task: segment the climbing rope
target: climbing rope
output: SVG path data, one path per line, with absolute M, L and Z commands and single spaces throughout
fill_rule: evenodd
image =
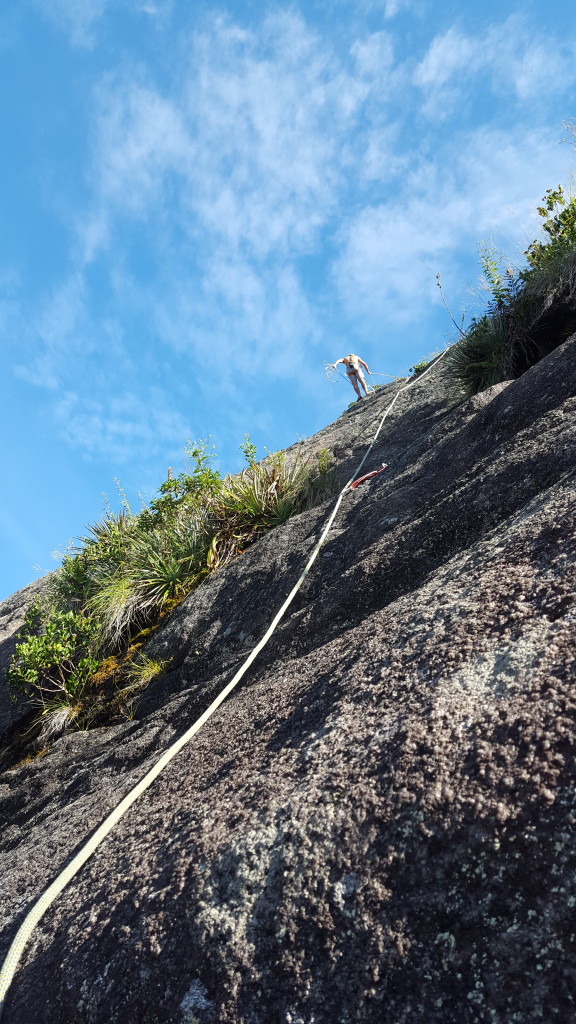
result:
M 208 708 L 181 737 L 170 746 L 154 765 L 108 816 L 80 850 L 35 903 L 22 922 L 5 958 L 0 974 L 0 1019 L 2 1015 L 7 993 L 27 943 L 34 929 L 54 901 L 136 800 L 148 789 L 166 766 L 205 724 L 241 680 L 257 656 L 267 643 L 292 602 L 313 565 L 327 537 L 345 495 L 357 479 L 380 433 L 386 419 L 400 395 L 424 378 L 450 349 L 446 349 L 426 370 L 399 389 L 380 419 L 378 427 L 363 457 L 350 478 L 340 492 L 326 524 L 299 578 L 275 616 L 262 638 L 247 657 L 232 679 L 223 689 Z
M 327 380 L 334 383 L 337 383 L 337 376 L 341 377 L 345 381 L 348 379 L 346 374 L 342 373 L 337 367 L 327 361 L 324 364 L 324 374 Z M 390 380 L 398 379 L 390 375 L 373 372 L 368 375 L 373 376 L 385 377 Z

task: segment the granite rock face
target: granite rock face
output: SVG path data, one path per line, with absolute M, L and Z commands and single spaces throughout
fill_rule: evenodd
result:
M 59 899 L 35 932 L 7 999 L 5 1024 L 265 1024 L 498 1024 L 576 1021 L 576 643 L 576 335 L 517 380 L 494 388 L 463 405 L 453 405 L 439 369 L 401 396 L 384 426 L 365 471 L 387 462 L 387 471 L 346 495 L 332 533 L 289 612 L 234 694 L 134 806 Z M 2 776 L 1 942 L 5 950 L 26 910 L 108 812 L 230 679 L 295 582 L 329 512 L 330 501 L 269 534 L 189 597 L 150 641 L 149 654 L 171 658 L 171 671 L 147 690 L 133 723 L 62 737 L 45 757 Z M 333 450 L 344 480 L 352 473 L 398 383 L 359 403 L 304 446 Z

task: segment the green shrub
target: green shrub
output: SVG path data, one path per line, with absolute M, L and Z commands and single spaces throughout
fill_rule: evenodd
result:
M 151 531 L 141 531 L 134 539 L 130 552 L 130 572 L 139 604 L 143 610 L 161 606 L 167 602 L 184 596 L 203 573 L 209 542 L 210 527 L 205 508 L 197 508 L 194 512 L 184 506 L 169 528 L 157 528 Z
M 50 585 L 51 594 L 56 603 L 73 610 L 84 607 L 91 594 L 91 583 L 92 577 L 90 572 L 89 561 L 84 552 L 73 554 L 67 551 L 62 557 L 62 562 L 59 568 L 52 578 Z
M 219 521 L 232 530 L 250 531 L 256 534 L 270 529 L 285 521 L 296 508 L 296 497 L 303 470 L 297 459 L 288 464 L 284 453 L 275 453 L 259 464 L 253 464 L 236 476 L 227 477 L 217 497 L 214 508 Z
M 257 449 L 251 440 L 249 435 L 245 434 L 243 443 L 239 446 L 244 456 L 248 466 L 252 468 L 255 464 L 256 460 Z
M 182 505 L 176 516 L 162 519 L 152 529 L 147 522 L 144 527 L 133 531 L 122 563 L 98 561 L 95 566 L 91 582 L 91 595 L 87 602 L 87 607 L 98 623 L 103 651 L 120 650 L 135 633 L 151 623 L 167 604 L 182 598 L 206 573 L 206 559 L 210 541 L 205 509 L 197 508 L 195 512 Z
M 93 710 L 92 702 L 85 697 L 90 679 L 99 664 L 95 654 L 97 633 L 95 621 L 88 616 L 70 611 L 59 611 L 36 604 L 29 611 L 18 637 L 19 642 L 7 674 L 8 682 L 13 688 L 27 697 L 31 705 L 37 711 L 41 739 L 45 740 L 73 724 L 88 718 Z
M 548 241 L 533 240 L 525 253 L 530 269 L 521 272 L 520 277 L 524 280 L 528 279 L 532 269 L 544 269 L 550 264 L 554 264 L 558 257 L 564 257 L 570 254 L 576 246 L 576 197 L 567 200 L 561 186 L 557 188 L 547 190 L 542 206 L 538 207 L 537 211 L 544 221 L 543 228 L 548 237 Z
M 428 369 L 441 353 L 437 351 L 409 368 L 409 372 L 413 377 L 418 376 Z
M 39 694 L 51 693 L 65 686 L 74 694 L 84 685 L 87 670 L 94 661 L 90 656 L 94 649 L 96 635 L 94 619 L 69 611 L 50 610 L 36 603 L 28 612 L 23 626 L 18 635 L 19 642 L 8 672 L 8 678 L 11 685 L 24 694 L 35 697 Z
M 160 497 L 152 500 L 149 507 L 139 515 L 140 527 L 151 528 L 163 523 L 174 523 L 183 506 L 202 505 L 208 497 L 217 493 L 221 485 L 221 474 L 211 466 L 216 457 L 214 450 L 208 451 L 208 438 L 193 442 L 186 442 L 185 453 L 193 463 L 190 471 L 181 473 L 173 480 L 170 476 L 159 488 Z

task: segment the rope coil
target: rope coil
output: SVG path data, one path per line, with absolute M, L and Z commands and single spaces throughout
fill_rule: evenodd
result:
M 333 383 L 337 383 L 337 378 L 339 375 L 344 381 L 348 379 L 347 374 L 341 372 L 335 365 L 325 361 L 324 366 L 324 375 L 326 379 Z M 384 377 L 392 381 L 392 380 L 397 379 L 391 375 L 374 372 L 370 372 L 369 376 L 373 376 Z

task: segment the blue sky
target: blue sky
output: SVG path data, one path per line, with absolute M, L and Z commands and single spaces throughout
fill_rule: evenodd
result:
M 299 4 L 185 2 L 181 0 L 3 0 L 0 16 L 0 326 L 3 501 L 0 505 L 0 599 L 58 565 L 51 555 L 102 515 L 104 492 L 118 509 L 117 478 L 135 510 L 154 493 L 169 467 L 184 469 L 184 438 L 212 437 L 224 471 L 240 468 L 243 433 L 270 450 L 285 446 L 334 420 L 354 396 L 347 382 L 327 383 L 323 363 L 355 349 L 376 371 L 395 375 L 454 338 L 435 283 L 438 270 L 454 314 L 470 316 L 482 306 L 476 244 L 490 240 L 516 265 L 538 228 L 534 209 L 548 187 L 569 185 L 576 153 L 561 125 L 575 117 L 576 11 L 572 2 L 458 4 L 447 0 L 314 0 Z

